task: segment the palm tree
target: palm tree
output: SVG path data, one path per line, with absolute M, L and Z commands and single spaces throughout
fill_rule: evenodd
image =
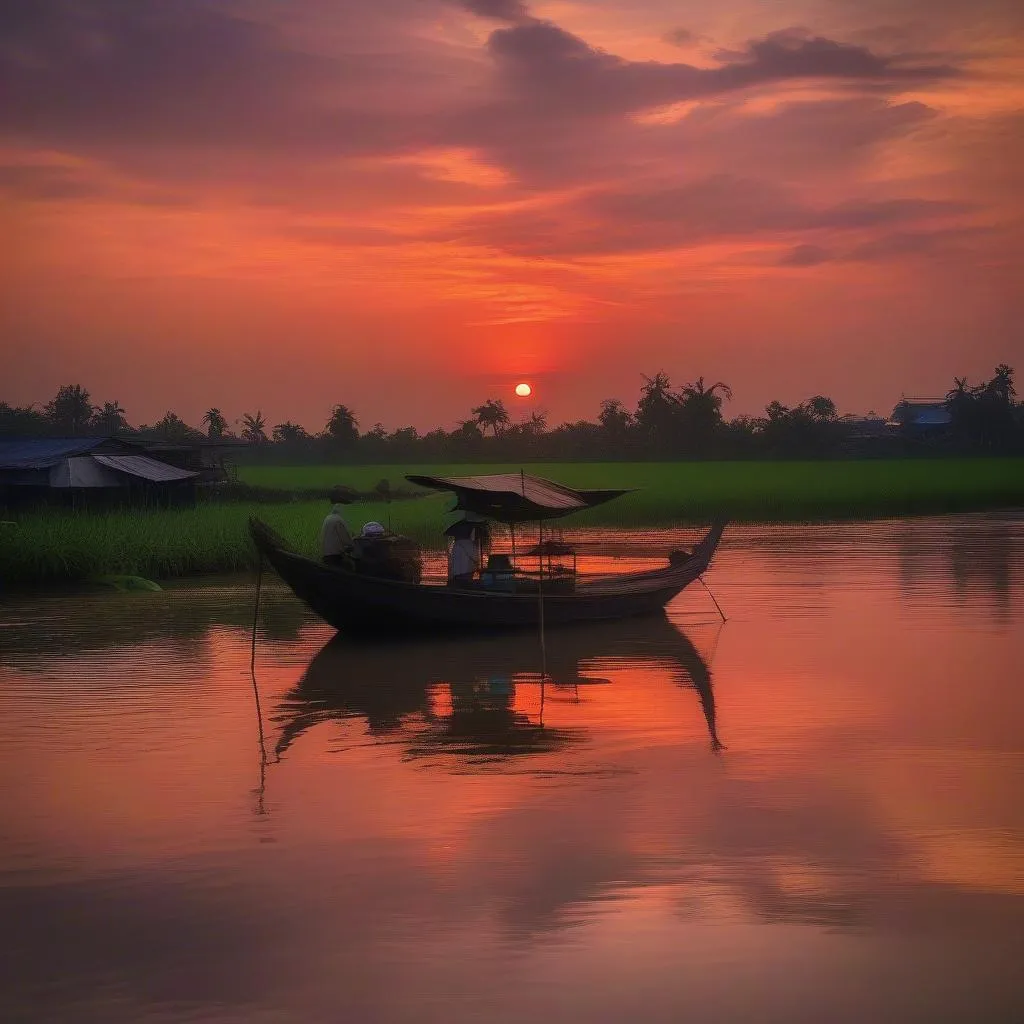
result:
M 311 438 L 307 431 L 301 426 L 290 421 L 285 422 L 274 426 L 272 434 L 272 438 L 275 443 L 292 445 L 310 440 Z
M 202 422 L 207 425 L 209 439 L 221 438 L 227 428 L 227 423 L 226 419 L 219 408 L 212 407 L 203 416 Z
M 325 435 L 338 447 L 350 447 L 355 444 L 359 437 L 358 422 L 352 410 L 343 404 L 333 406 L 332 412 L 324 431 Z
M 266 423 L 259 409 L 255 415 L 247 413 L 242 416 L 242 429 L 241 434 L 243 438 L 251 443 L 257 444 L 264 443 L 268 440 L 265 430 Z
M 488 399 L 484 404 L 471 410 L 471 412 L 479 426 L 482 433 L 489 427 L 492 431 L 493 435 L 497 436 L 505 430 L 510 422 L 510 416 L 502 400 Z
M 984 386 L 987 392 L 1005 404 L 1009 405 L 1016 392 L 1013 381 L 1014 369 L 1006 364 L 999 364 L 995 369 L 994 377 Z
M 680 400 L 679 395 L 672 391 L 671 380 L 665 372 L 660 371 L 652 378 L 645 375 L 635 415 L 635 421 L 643 434 L 660 446 L 665 446 L 674 433 Z
M 705 386 L 703 377 L 698 377 L 696 381 L 684 385 L 681 389 L 679 395 L 681 401 L 684 406 L 690 406 L 705 416 L 709 414 L 716 418 L 720 418 L 720 411 L 723 399 L 732 400 L 732 392 L 728 385 L 720 381 L 709 386 Z
M 538 436 L 544 433 L 547 427 L 547 413 L 543 410 L 539 410 L 531 413 L 530 418 L 522 423 L 524 433 L 533 436 Z

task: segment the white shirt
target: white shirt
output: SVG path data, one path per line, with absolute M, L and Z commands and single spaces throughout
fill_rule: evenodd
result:
M 342 515 L 343 505 L 335 504 L 322 524 L 320 537 L 322 553 L 324 557 L 340 554 L 352 546 L 352 537 Z
M 477 546 L 474 540 L 469 538 L 460 538 L 455 540 L 449 557 L 449 573 L 452 578 L 473 573 L 477 567 Z

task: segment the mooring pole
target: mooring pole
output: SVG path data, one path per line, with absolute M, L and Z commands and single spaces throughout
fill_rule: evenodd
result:
M 698 576 L 697 578 L 702 584 L 714 603 L 720 615 L 723 622 L 727 621 L 726 617 L 713 593 L 707 585 L 702 576 Z

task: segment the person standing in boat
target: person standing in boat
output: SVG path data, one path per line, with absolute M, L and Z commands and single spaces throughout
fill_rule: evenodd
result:
M 445 530 L 445 534 L 452 540 L 448 561 L 448 576 L 450 585 L 466 585 L 471 584 L 480 565 L 483 550 L 489 543 L 489 535 L 485 520 L 471 512 L 466 512 L 463 517 Z
M 320 533 L 320 540 L 323 561 L 328 564 L 341 565 L 351 564 L 354 550 L 353 538 L 343 515 L 345 505 L 350 504 L 355 500 L 355 493 L 345 486 L 337 486 L 331 490 L 328 496 L 332 504 L 331 510 L 323 521 Z

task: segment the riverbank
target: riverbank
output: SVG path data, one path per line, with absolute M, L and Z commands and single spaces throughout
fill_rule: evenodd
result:
M 644 463 L 533 465 L 529 471 L 577 486 L 622 486 L 639 490 L 568 520 L 567 526 L 653 527 L 704 523 L 720 515 L 746 522 L 798 522 L 948 513 L 1024 505 L 1024 459 L 795 463 Z M 87 513 L 47 510 L 22 517 L 0 528 L 0 582 L 16 585 L 80 581 L 107 574 L 139 575 L 153 580 L 253 568 L 256 556 L 245 527 L 250 514 L 257 514 L 304 552 L 315 556 L 320 523 L 327 507 L 324 501 L 210 503 L 187 509 Z M 245 482 L 260 488 L 323 488 L 341 482 L 367 493 L 384 477 L 396 487 L 410 471 L 456 475 L 507 470 L 519 467 L 450 466 L 248 467 L 241 473 Z M 370 502 L 349 506 L 352 527 L 377 519 L 429 547 L 439 547 L 445 511 L 451 507 L 451 495 L 424 493 L 423 497 L 390 503 Z

